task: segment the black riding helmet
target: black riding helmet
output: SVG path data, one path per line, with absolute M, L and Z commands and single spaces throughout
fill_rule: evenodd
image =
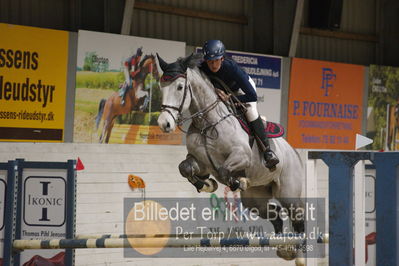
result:
M 223 43 L 219 40 L 209 40 L 207 41 L 206 41 L 203 47 L 203 52 L 205 61 L 206 60 L 214 60 L 219 59 L 223 57 L 225 53 L 225 47 Z

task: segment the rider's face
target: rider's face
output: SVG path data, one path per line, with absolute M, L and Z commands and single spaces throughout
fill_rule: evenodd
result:
M 213 60 L 206 60 L 206 62 L 208 66 L 209 69 L 214 73 L 218 72 L 221 67 L 222 63 L 224 59 L 223 56 L 222 58 Z

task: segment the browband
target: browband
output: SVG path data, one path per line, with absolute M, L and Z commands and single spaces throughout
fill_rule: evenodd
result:
M 175 80 L 180 77 L 186 78 L 186 75 L 181 73 L 164 73 L 161 77 L 161 81 L 166 82 L 174 81 Z

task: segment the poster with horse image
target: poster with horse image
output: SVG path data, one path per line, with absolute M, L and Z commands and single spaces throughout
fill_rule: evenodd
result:
M 370 65 L 369 70 L 369 88 L 368 101 L 367 124 L 367 137 L 373 139 L 370 149 L 379 150 L 387 150 L 394 151 L 399 150 L 399 72 L 399 68 L 387 66 Z
M 74 126 L 74 142 L 96 143 L 159 144 L 182 144 L 182 132 L 164 133 L 159 129 L 157 122 L 162 101 L 159 82 L 161 73 L 156 55 L 157 53 L 168 60 L 173 61 L 185 55 L 185 43 L 179 42 L 105 33 L 79 30 L 78 46 Z

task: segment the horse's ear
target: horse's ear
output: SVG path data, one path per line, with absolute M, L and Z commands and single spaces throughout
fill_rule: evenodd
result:
M 168 63 L 163 60 L 159 55 L 160 54 L 156 53 L 161 69 L 165 72 L 166 67 L 167 69 Z
M 194 53 L 191 54 L 191 55 L 185 58 L 182 62 L 182 63 L 186 70 L 190 65 L 190 63 L 194 55 Z

